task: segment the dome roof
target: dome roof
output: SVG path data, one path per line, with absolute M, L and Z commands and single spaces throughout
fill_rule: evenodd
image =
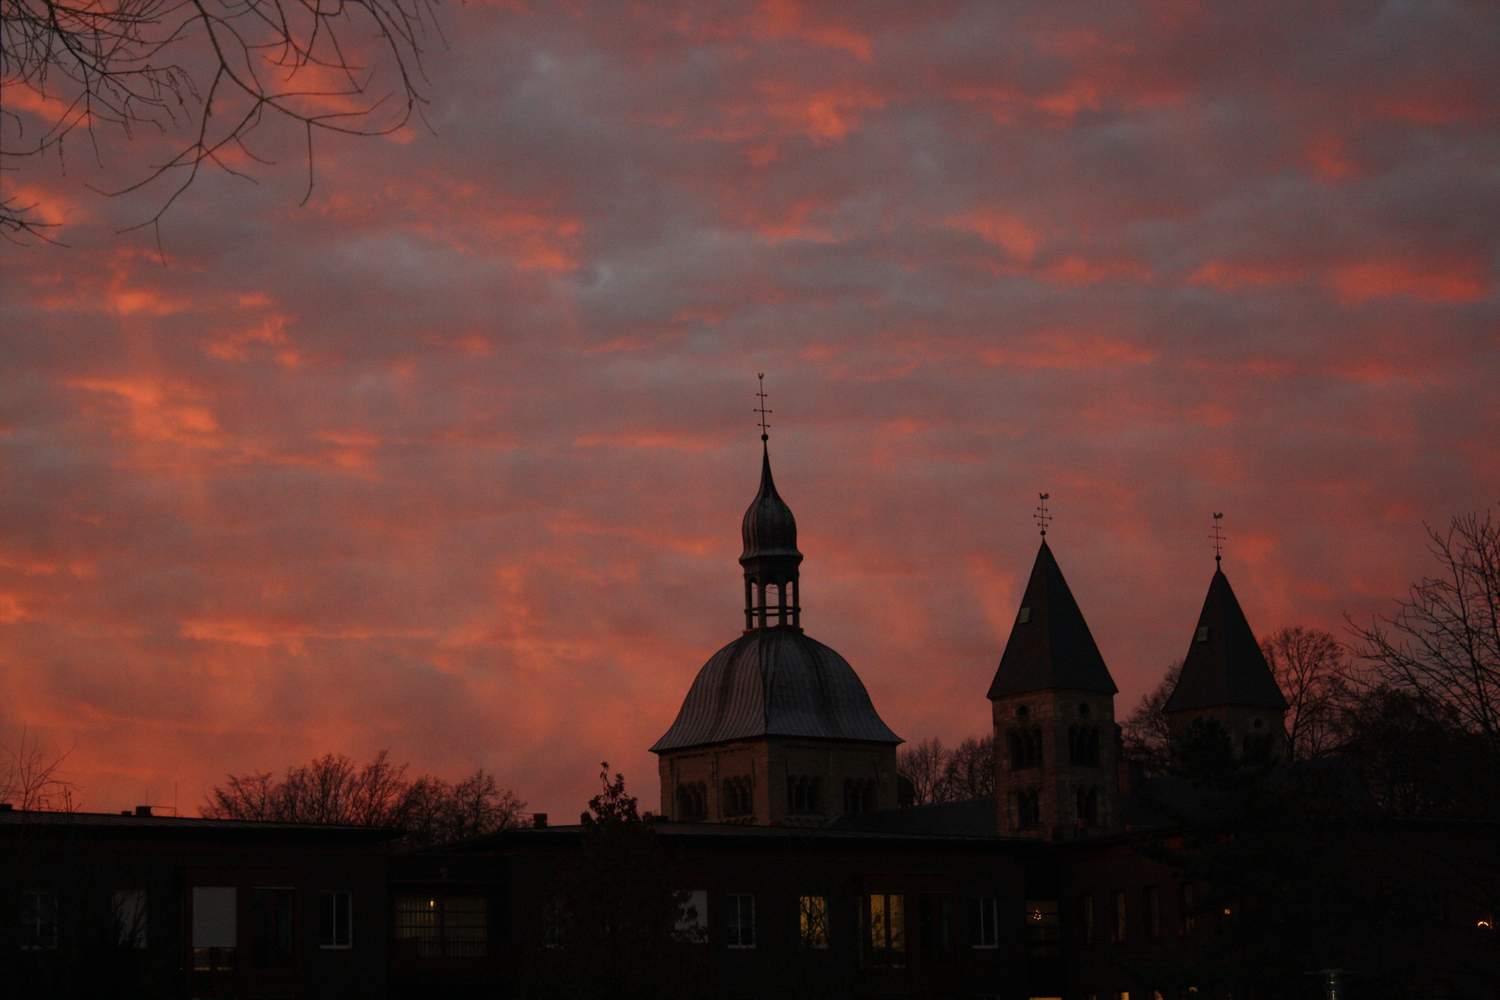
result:
M 768 556 L 789 556 L 801 560 L 796 541 L 796 522 L 791 510 L 778 494 L 773 480 L 767 451 L 763 444 L 763 458 L 761 480 L 759 490 L 745 512 L 742 522 L 743 551 L 740 562 Z
M 734 740 L 774 736 L 832 739 L 897 744 L 903 741 L 881 721 L 862 682 L 847 661 L 834 650 L 805 635 L 798 627 L 777 627 L 751 630 L 715 653 L 699 671 L 671 728 L 650 748 L 654 753 Z

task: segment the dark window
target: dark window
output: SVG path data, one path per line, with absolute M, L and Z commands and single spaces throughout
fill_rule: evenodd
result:
M 736 777 L 725 779 L 722 784 L 723 812 L 724 817 L 731 818 L 748 816 L 753 813 L 753 800 L 751 783 L 749 777 Z
M 920 898 L 919 913 L 919 930 L 920 944 L 923 954 L 929 956 L 948 955 L 952 953 L 952 901 L 948 895 L 927 893 Z
M 1080 937 L 1085 945 L 1092 945 L 1095 941 L 1095 903 L 1092 893 L 1080 897 L 1079 904 Z
M 969 946 L 974 949 L 990 949 L 998 947 L 998 911 L 997 902 L 994 897 L 977 897 L 968 900 L 968 936 Z
M 1012 793 L 1013 803 L 1018 829 L 1036 829 L 1040 824 L 1040 813 L 1039 790 L 1033 789 L 1023 789 Z
M 1122 890 L 1116 890 L 1113 897 L 1114 905 L 1113 940 L 1116 943 L 1126 943 L 1128 935 L 1128 918 L 1126 900 L 1126 892 Z
M 820 813 L 820 790 L 821 782 L 819 778 L 808 776 L 788 776 L 788 798 L 789 810 L 792 814 L 803 815 L 811 815 Z
M 1080 787 L 1075 789 L 1075 804 L 1077 821 L 1079 828 L 1091 828 L 1097 826 L 1099 822 L 1099 790 L 1095 787 Z
M 867 813 L 875 811 L 876 805 L 876 786 L 873 779 L 846 779 L 844 789 L 844 811 L 849 814 Z
M 1098 727 L 1090 725 L 1076 724 L 1069 728 L 1069 740 L 1070 762 L 1075 765 L 1092 766 L 1100 766 L 1100 733 Z
M 872 963 L 878 965 L 904 966 L 906 954 L 904 896 L 897 894 L 875 894 L 868 897 L 868 941 Z
M 748 894 L 729 894 L 726 898 L 726 913 L 725 930 L 727 947 L 734 949 L 752 949 L 756 947 L 755 904 L 755 896 Z
M 20 947 L 24 950 L 51 950 L 58 948 L 58 904 L 56 894 L 50 890 L 29 889 L 21 892 L 19 902 Z
M 351 892 L 344 890 L 325 890 L 320 892 L 319 911 L 319 943 L 322 948 L 339 949 L 352 947 L 352 903 Z
M 257 888 L 252 889 L 252 962 L 256 968 L 284 968 L 294 964 L 294 890 L 287 888 Z
M 220 886 L 194 886 L 191 893 L 193 966 L 195 972 L 219 972 L 232 970 L 236 967 L 237 927 L 237 888 Z
M 1011 730 L 1008 739 L 1011 766 L 1011 770 L 1021 770 L 1043 766 L 1043 738 L 1041 729 L 1036 727 L 1025 727 Z
M 398 896 L 395 901 L 395 920 L 394 933 L 398 950 L 408 950 L 423 958 L 483 958 L 488 950 L 488 907 L 483 897 Z
M 1154 941 L 1159 940 L 1161 936 L 1161 913 L 1159 892 L 1156 886 L 1149 886 L 1144 889 L 1148 938 Z
M 806 950 L 826 950 L 830 946 L 829 923 L 829 898 L 823 895 L 799 896 L 799 945 Z
M 1179 934 L 1189 934 L 1195 930 L 1197 917 L 1194 885 L 1190 883 L 1182 883 L 1179 888 L 1179 913 L 1180 917 Z
M 707 815 L 707 789 L 704 783 L 691 783 L 678 786 L 677 794 L 678 804 L 678 819 L 690 821 L 706 819 Z

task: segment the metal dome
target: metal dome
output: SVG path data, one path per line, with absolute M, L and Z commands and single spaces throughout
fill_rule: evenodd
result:
M 753 629 L 716 652 L 699 671 L 672 726 L 650 749 L 659 752 L 735 740 L 779 736 L 897 744 L 903 741 L 881 720 L 856 672 L 840 654 L 793 627 Z
M 767 449 L 763 446 L 763 463 L 759 490 L 747 508 L 742 521 L 743 552 L 740 558 L 741 563 L 768 557 L 791 557 L 800 562 L 802 555 L 797 549 L 796 522 L 792 511 L 778 494 L 772 476 Z

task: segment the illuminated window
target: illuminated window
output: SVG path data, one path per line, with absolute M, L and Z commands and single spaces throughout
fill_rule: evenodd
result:
M 319 947 L 326 949 L 344 949 L 352 947 L 352 896 L 348 890 L 325 890 L 320 892 L 319 907 Z
M 868 897 L 868 926 L 871 957 L 874 964 L 900 966 L 905 964 L 905 936 L 904 897 L 899 894 L 876 894 Z
M 112 915 L 115 932 L 114 937 L 119 947 L 132 950 L 144 949 L 147 945 L 147 922 L 146 891 L 141 889 L 123 889 L 112 892 Z
M 1127 941 L 1128 919 L 1125 890 L 1116 890 L 1113 896 L 1114 908 L 1113 939 L 1114 943 L 1123 943 Z
M 488 905 L 483 897 L 429 896 L 403 895 L 395 899 L 394 935 L 398 950 L 408 950 L 423 958 L 484 958 L 488 951 Z
M 56 894 L 49 890 L 23 890 L 19 897 L 20 947 L 24 950 L 52 950 L 58 948 L 58 906 Z
M 827 896 L 799 896 L 799 939 L 801 947 L 808 950 L 825 950 L 829 948 L 829 901 Z
M 1057 900 L 1029 900 L 1024 903 L 1025 922 L 1024 939 L 1029 948 L 1050 950 L 1059 943 L 1061 931 Z
M 969 946 L 974 949 L 993 949 L 998 947 L 998 913 L 997 902 L 994 897 L 979 897 L 968 900 Z

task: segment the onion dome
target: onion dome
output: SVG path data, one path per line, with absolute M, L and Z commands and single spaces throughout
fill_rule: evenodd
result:
M 800 562 L 802 555 L 797 549 L 795 519 L 791 510 L 776 490 L 771 470 L 767 448 L 763 443 L 763 458 L 759 490 L 745 512 L 742 522 L 743 551 L 740 560 L 742 565 L 752 560 L 769 557 L 794 559 Z
M 769 737 L 832 739 L 894 745 L 903 741 L 880 719 L 864 685 L 848 662 L 839 653 L 806 635 L 799 628 L 779 627 L 752 629 L 715 653 L 699 671 L 672 726 L 650 749 L 656 753 L 730 741 Z
M 1167 713 L 1230 705 L 1284 711 L 1287 705 L 1224 572 L 1215 569 L 1177 684 L 1164 707 Z

